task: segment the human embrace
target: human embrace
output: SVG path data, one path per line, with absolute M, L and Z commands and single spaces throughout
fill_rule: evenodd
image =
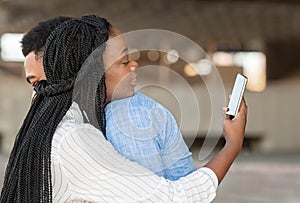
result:
M 64 202 L 79 201 L 102 202 L 211 202 L 215 198 L 218 185 L 222 180 L 242 148 L 247 118 L 247 107 L 243 99 L 239 112 L 232 121 L 224 114 L 223 132 L 226 142 L 222 150 L 204 166 L 196 170 L 190 162 L 191 156 L 182 139 L 175 136 L 174 140 L 181 146 L 180 160 L 174 160 L 166 169 L 152 171 L 137 160 L 127 158 L 109 142 L 109 133 L 114 126 L 106 119 L 107 107 L 117 101 L 126 98 L 135 98 L 134 86 L 136 85 L 136 76 L 135 72 L 138 67 L 137 62 L 129 58 L 126 44 L 122 38 L 121 33 L 104 18 L 93 15 L 86 15 L 79 18 L 69 18 L 56 27 L 47 39 L 42 56 L 44 75 L 38 80 L 34 77 L 28 75 L 27 80 L 33 84 L 36 94 L 33 100 L 29 111 L 17 135 L 8 163 L 1 195 L 0 202 Z M 183 177 L 165 178 L 169 173 L 183 167 Z M 157 108 L 164 110 L 160 105 L 152 104 Z

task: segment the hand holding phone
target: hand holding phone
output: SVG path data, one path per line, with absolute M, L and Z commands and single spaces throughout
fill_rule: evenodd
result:
M 247 82 L 247 77 L 239 73 L 238 73 L 232 90 L 231 97 L 228 106 L 228 111 L 225 113 L 228 114 L 230 119 L 232 119 L 237 115 L 239 108 L 244 92 Z

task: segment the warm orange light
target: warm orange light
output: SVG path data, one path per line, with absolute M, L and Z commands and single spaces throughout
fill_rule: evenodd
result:
M 247 89 L 253 91 L 259 92 L 264 90 L 266 87 L 266 55 L 260 52 L 249 52 L 244 54 L 242 62 L 243 66 L 243 74 L 247 76 L 248 78 Z
M 192 77 L 196 76 L 197 74 L 196 70 L 195 69 L 196 64 L 186 64 L 184 68 L 184 72 L 187 76 Z
M 213 54 L 212 58 L 214 62 L 217 66 L 233 66 L 233 55 L 232 53 L 224 52 L 217 52 L 213 53 Z
M 154 50 L 151 50 L 147 52 L 147 56 L 150 61 L 157 61 L 159 58 L 159 52 Z

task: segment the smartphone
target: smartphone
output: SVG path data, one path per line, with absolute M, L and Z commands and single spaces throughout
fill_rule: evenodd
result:
M 225 113 L 228 114 L 230 119 L 232 119 L 237 115 L 241 101 L 243 96 L 248 79 L 247 77 L 239 73 L 238 73 L 236 77 L 234 85 L 232 91 L 230 99 L 228 105 L 228 111 Z

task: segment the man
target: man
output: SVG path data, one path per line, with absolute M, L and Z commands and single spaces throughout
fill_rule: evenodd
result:
M 155 101 L 140 93 L 135 93 L 133 97 L 128 97 L 124 88 L 119 90 L 119 96 L 116 97 L 117 87 L 120 86 L 125 87 L 120 82 L 127 75 L 126 69 L 114 68 L 115 56 L 110 56 L 112 60 L 108 66 L 110 66 L 105 73 L 106 77 L 107 105 L 105 109 L 106 113 L 106 137 L 118 152 L 130 160 L 136 162 L 149 169 L 158 175 L 171 180 L 176 180 L 196 170 L 191 154 L 182 137 L 182 135 L 172 114 L 164 107 Z M 25 73 L 27 82 L 34 87 L 37 82 L 46 78 L 43 68 L 43 51 L 47 38 L 55 27 L 72 18 L 60 16 L 40 23 L 25 34 L 22 40 L 22 52 L 26 58 L 24 64 Z M 126 51 L 123 54 L 122 63 L 125 64 L 130 60 Z M 135 63 L 131 66 L 134 72 L 139 65 Z M 135 76 L 131 83 L 134 87 L 136 83 Z M 132 109 L 130 113 L 126 112 L 128 108 Z M 116 34 L 121 34 L 115 29 Z M 147 116 L 154 112 L 151 117 Z M 115 95 L 111 96 L 113 91 Z
M 23 37 L 21 41 L 22 48 L 22 52 L 25 57 L 24 66 L 25 73 L 27 82 L 34 87 L 37 82 L 46 78 L 43 68 L 43 55 L 44 47 L 48 37 L 53 30 L 59 25 L 68 20 L 73 18 L 64 16 L 59 16 L 42 22 L 39 22 L 37 25 L 28 31 Z

